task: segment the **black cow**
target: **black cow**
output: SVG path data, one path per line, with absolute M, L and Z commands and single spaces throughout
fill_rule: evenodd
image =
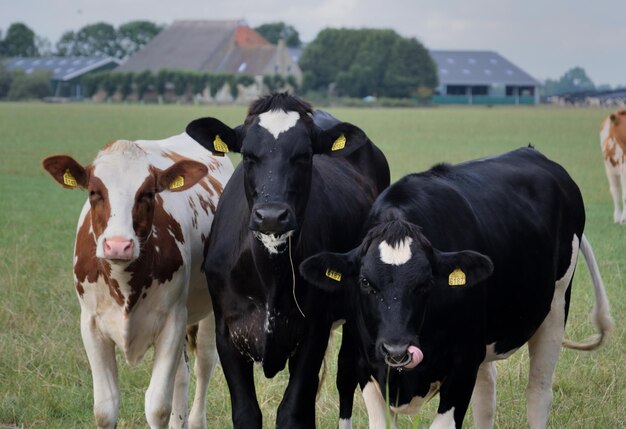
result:
M 530 374 L 527 393 L 530 428 L 545 428 L 552 398 L 552 378 L 560 349 L 570 301 L 571 285 L 579 248 L 587 260 L 596 293 L 595 321 L 601 334 L 587 344 L 565 343 L 568 347 L 588 349 L 598 347 L 611 326 L 607 300 L 591 248 L 583 234 L 585 215 L 581 192 L 564 169 L 532 148 L 524 148 L 500 156 L 454 165 L 439 165 L 426 172 L 407 176 L 385 190 L 373 205 L 368 221 L 368 232 L 360 246 L 345 254 L 324 252 L 306 260 L 299 268 L 304 277 L 327 291 L 341 287 L 349 289 L 351 307 L 346 325 L 357 329 L 359 355 L 359 381 L 368 411 L 371 428 L 385 428 L 385 397 L 392 407 L 392 413 L 415 413 L 424 401 L 439 391 L 440 397 L 438 412 L 431 428 L 460 428 L 471 397 L 476 427 L 493 428 L 495 409 L 495 360 L 506 358 L 528 341 L 530 356 Z
M 357 245 L 369 210 L 376 197 L 389 183 L 389 167 L 383 154 L 360 129 L 322 112 L 314 113 L 306 102 L 286 94 L 276 94 L 258 100 L 251 105 L 244 124 L 234 129 L 213 118 L 199 119 L 189 124 L 186 132 L 213 153 L 230 151 L 241 152 L 243 159 L 225 188 L 213 223 L 205 265 L 205 270 L 215 310 L 218 352 L 231 394 L 233 423 L 236 428 L 261 428 L 262 418 L 256 397 L 253 376 L 253 361 L 261 362 L 264 373 L 270 379 L 289 362 L 290 380 L 278 410 L 276 426 L 284 428 L 315 428 L 315 399 L 318 386 L 318 376 L 333 322 L 343 317 L 341 301 L 304 281 L 297 271 L 298 264 L 307 257 L 324 250 L 346 251 Z M 354 387 L 339 388 L 342 409 L 351 409 Z M 349 356 L 349 350 L 342 348 L 341 354 Z

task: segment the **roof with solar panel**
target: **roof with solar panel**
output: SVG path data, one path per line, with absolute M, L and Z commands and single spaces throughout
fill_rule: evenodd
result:
M 523 70 L 496 52 L 490 51 L 459 51 L 431 50 L 430 53 L 437 66 L 440 84 L 447 85 L 490 85 L 496 83 L 512 85 L 523 85 L 534 86 L 542 84 Z
M 10 58 L 5 61 L 5 65 L 9 71 L 21 69 L 28 73 L 38 70 L 44 70 L 51 71 L 53 75 L 52 80 L 68 81 L 88 72 L 99 68 L 112 62 L 119 65 L 121 62 L 117 59 L 109 57 L 42 57 L 38 58 L 30 57 L 22 58 Z

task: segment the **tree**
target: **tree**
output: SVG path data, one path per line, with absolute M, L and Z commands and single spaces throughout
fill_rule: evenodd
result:
M 284 39 L 287 46 L 292 47 L 299 47 L 303 44 L 300 40 L 298 31 L 293 26 L 285 24 L 284 22 L 276 22 L 262 25 L 253 29 L 261 34 L 268 41 L 273 44 L 277 44 L 280 39 Z
M 123 55 L 122 49 L 118 40 L 117 33 L 113 26 L 103 22 L 89 25 L 82 28 L 77 32 L 69 31 L 64 33 L 57 45 L 57 51 L 60 56 L 108 56 L 122 59 Z
M 144 46 L 161 31 L 162 27 L 149 21 L 132 21 L 121 25 L 117 31 L 112 25 L 102 22 L 88 25 L 82 28 L 78 32 L 68 31 L 63 34 L 56 46 L 58 56 L 109 56 L 121 59 L 127 58 Z
M 41 99 L 51 94 L 50 83 L 52 73 L 44 70 L 37 70 L 27 74 L 21 70 L 17 70 L 13 72 L 13 80 L 7 95 L 7 98 L 12 100 L 29 99 Z
M 132 21 L 121 25 L 118 29 L 118 42 L 123 54 L 123 59 L 130 56 L 142 48 L 156 36 L 162 29 L 163 27 L 149 21 L 137 20 L 139 21 Z
M 386 96 L 396 98 L 415 97 L 422 98 L 427 92 L 423 90 L 418 93 L 419 89 L 435 88 L 438 84 L 437 67 L 424 46 L 414 38 L 408 39 L 400 38 L 395 41 L 390 54 L 382 84 L 383 89 L 381 92 Z
M 147 70 L 135 74 L 134 81 L 136 89 L 138 99 L 143 100 L 145 92 L 153 86 L 155 78 L 151 71 Z
M 5 98 L 7 95 L 11 85 L 12 81 L 12 75 L 7 69 L 2 61 L 0 61 L 0 99 Z
M 316 39 L 306 47 L 300 60 L 300 65 L 304 74 L 303 90 L 326 91 L 334 83 L 338 94 L 359 97 L 370 95 L 406 98 L 415 97 L 420 86 L 425 88 L 419 93 L 423 95 L 437 86 L 437 77 L 435 64 L 424 46 L 415 39 L 404 39 L 392 30 L 364 29 L 326 29 L 319 33 Z
M 5 37 L 0 44 L 0 55 L 10 57 L 39 57 L 39 52 L 36 43 L 36 37 L 34 32 L 29 27 L 22 23 L 12 23 L 8 29 Z
M 584 69 L 580 67 L 574 67 L 569 70 L 557 81 L 548 79 L 544 85 L 544 92 L 546 96 L 558 95 L 563 94 L 593 90 L 595 89 L 595 85 L 587 75 Z

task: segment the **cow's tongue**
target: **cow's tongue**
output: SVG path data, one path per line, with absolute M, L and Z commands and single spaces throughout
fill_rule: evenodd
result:
M 411 355 L 411 360 L 406 366 L 406 368 L 413 368 L 415 367 L 422 361 L 423 357 L 423 352 L 417 347 L 412 345 L 408 347 L 408 351 Z

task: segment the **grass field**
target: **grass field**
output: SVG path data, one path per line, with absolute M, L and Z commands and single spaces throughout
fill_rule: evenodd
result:
M 245 107 L 7 104 L 0 107 L 0 427 L 51 428 L 93 427 L 91 375 L 79 335 L 79 306 L 72 286 L 72 250 L 76 220 L 85 197 L 81 192 L 63 190 L 43 172 L 39 160 L 52 153 L 68 153 L 87 164 L 101 147 L 114 139 L 160 138 L 181 132 L 189 121 L 201 116 L 215 115 L 232 126 L 243 121 Z M 625 308 L 626 227 L 612 224 L 612 205 L 601 159 L 598 137 L 599 124 L 609 111 L 539 107 L 449 108 L 422 109 L 328 109 L 339 118 L 361 126 L 386 154 L 391 164 L 394 180 L 409 172 L 423 170 L 440 161 L 456 162 L 505 151 L 530 144 L 566 167 L 582 189 L 587 211 L 587 236 L 594 247 L 612 307 L 616 328 L 608 344 L 596 352 L 586 353 L 563 350 L 555 375 L 554 398 L 549 428 L 626 428 L 626 367 Z M 496 428 L 527 428 L 525 405 L 528 354 L 525 348 L 508 360 L 499 363 Z M 146 427 L 142 396 L 148 384 L 151 354 L 137 368 L 130 368 L 120 359 L 122 399 L 118 428 Z M 594 300 L 588 274 L 583 262 L 574 281 L 573 301 L 566 337 L 581 339 L 594 332 L 586 317 Z M 223 375 L 218 367 L 210 384 L 208 421 L 211 428 L 230 428 L 230 400 Z M 335 428 L 337 420 L 337 395 L 334 386 L 336 345 L 329 354 L 326 380 L 318 401 L 318 428 Z M 264 413 L 264 427 L 274 427 L 275 411 L 286 384 L 287 375 L 282 373 L 272 380 L 265 380 L 258 371 L 258 397 Z M 436 398 L 416 418 L 401 417 L 400 428 L 428 428 L 436 409 Z M 365 408 L 358 392 L 354 420 L 355 429 L 367 427 Z M 473 426 L 469 414 L 465 426 Z

